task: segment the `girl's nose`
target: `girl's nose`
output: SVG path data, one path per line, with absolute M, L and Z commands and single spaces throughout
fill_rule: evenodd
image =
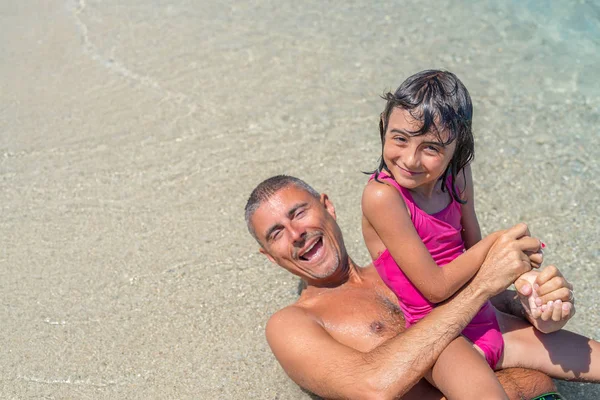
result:
M 406 164 L 405 162 L 406 167 L 413 168 L 418 167 L 419 161 L 419 160 L 417 156 L 414 152 L 410 151 L 407 156 L 406 159 Z

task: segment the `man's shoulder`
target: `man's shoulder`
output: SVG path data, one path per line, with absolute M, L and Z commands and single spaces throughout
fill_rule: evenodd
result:
M 313 320 L 317 319 L 313 307 L 314 305 L 312 299 L 303 293 L 297 301 L 281 309 L 273 314 L 269 319 L 267 324 L 267 328 L 271 325 L 275 325 L 285 324 L 297 320 Z
M 304 318 L 308 317 L 307 312 L 305 308 L 300 306 L 296 303 L 289 305 L 271 315 L 268 321 L 268 324 L 274 324 L 281 323 L 280 321 L 286 322 L 284 321 L 286 320 L 300 318 Z
M 272 346 L 274 339 L 278 341 L 292 334 L 297 336 L 305 332 L 311 332 L 315 329 L 319 330 L 323 329 L 318 317 L 308 308 L 299 305 L 295 303 L 278 311 L 271 316 L 267 322 L 265 332 L 267 340 Z

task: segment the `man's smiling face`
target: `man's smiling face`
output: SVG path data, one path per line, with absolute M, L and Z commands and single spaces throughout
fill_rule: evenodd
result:
M 272 261 L 305 280 L 309 283 L 319 285 L 324 284 L 333 279 L 341 266 L 347 264 L 347 257 L 340 229 L 335 220 L 335 211 L 333 205 L 323 193 L 320 198 L 316 198 L 306 191 L 292 184 L 280 189 L 262 203 L 251 218 L 252 225 L 262 247 L 260 251 Z

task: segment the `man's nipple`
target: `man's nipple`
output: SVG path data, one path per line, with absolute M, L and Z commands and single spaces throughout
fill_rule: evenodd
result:
M 384 329 L 384 324 L 379 321 L 375 321 L 371 323 L 370 328 L 372 332 L 377 334 L 381 333 Z

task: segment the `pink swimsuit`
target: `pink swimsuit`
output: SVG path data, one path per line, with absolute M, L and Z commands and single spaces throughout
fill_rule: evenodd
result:
M 454 200 L 444 209 L 437 213 L 430 215 L 426 213 L 415 204 L 409 191 L 401 186 L 387 174 L 381 173 L 378 179 L 394 186 L 402 196 L 410 213 L 411 219 L 420 237 L 438 266 L 442 266 L 450 262 L 463 253 L 465 249 L 461 234 L 461 204 Z M 375 267 L 384 282 L 397 296 L 406 321 L 406 327 L 411 326 L 430 312 L 435 305 L 427 300 L 409 280 L 386 249 L 374 262 Z M 487 361 L 491 367 L 495 367 L 503 351 L 504 343 L 493 307 L 488 300 L 465 329 L 461 333 L 483 351 Z

